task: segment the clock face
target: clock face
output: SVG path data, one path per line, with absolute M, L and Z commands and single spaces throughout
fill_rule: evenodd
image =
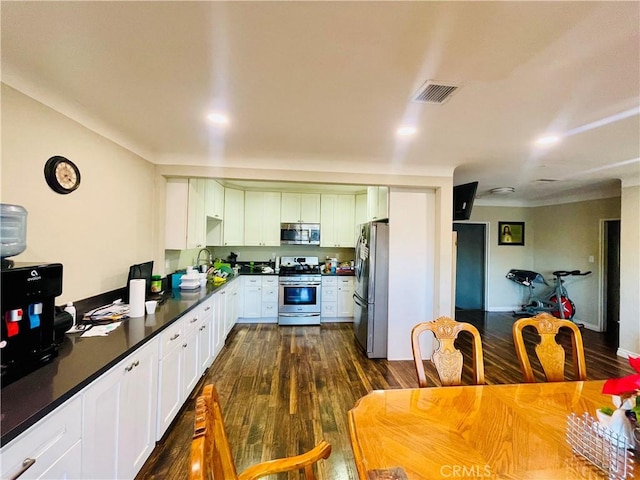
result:
M 67 162 L 61 161 L 63 162 L 58 163 L 55 169 L 55 175 L 58 182 L 63 188 L 68 189 L 72 189 L 76 185 L 77 181 L 77 175 L 75 170 L 72 165 Z
M 80 172 L 77 166 L 71 161 L 64 157 L 58 156 L 54 156 L 47 161 L 44 168 L 44 173 L 46 181 L 51 188 L 58 193 L 63 194 L 67 194 L 77 189 L 80 183 Z

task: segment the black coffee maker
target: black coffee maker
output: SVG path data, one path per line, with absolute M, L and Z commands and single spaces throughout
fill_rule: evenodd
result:
M 63 267 L 61 263 L 41 264 L 16 263 L 9 268 L 1 268 L 1 305 L 2 315 L 1 324 L 0 355 L 1 361 L 0 380 L 3 387 L 52 360 L 57 354 L 57 346 L 54 338 L 55 298 L 62 293 L 62 275 Z

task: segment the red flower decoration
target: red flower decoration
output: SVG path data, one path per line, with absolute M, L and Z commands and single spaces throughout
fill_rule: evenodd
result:
M 610 379 L 606 381 L 603 387 L 602 393 L 621 396 L 630 396 L 635 394 L 640 388 L 640 357 L 634 357 L 636 358 L 629 357 L 628 359 L 631 367 L 639 373 L 616 379 Z

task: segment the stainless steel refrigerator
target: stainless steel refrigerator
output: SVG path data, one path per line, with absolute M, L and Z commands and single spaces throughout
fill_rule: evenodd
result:
M 389 228 L 387 223 L 371 222 L 360 225 L 360 233 L 356 246 L 355 253 L 354 320 L 354 330 L 356 339 L 369 358 L 387 358 L 388 304 L 388 270 Z

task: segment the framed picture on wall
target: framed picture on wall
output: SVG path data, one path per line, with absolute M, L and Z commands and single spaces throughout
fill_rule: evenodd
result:
M 516 245 L 523 246 L 525 241 L 525 222 L 508 222 L 498 221 L 498 245 Z

